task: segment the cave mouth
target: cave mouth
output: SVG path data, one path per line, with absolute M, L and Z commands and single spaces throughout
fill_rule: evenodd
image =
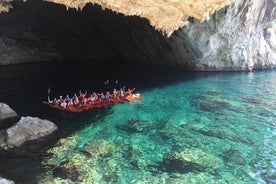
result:
M 102 60 L 116 62 L 124 62 L 147 63 L 165 65 L 177 65 L 179 59 L 176 55 L 176 51 L 171 43 L 172 41 L 160 32 L 151 27 L 147 19 L 142 18 L 135 16 L 125 16 L 107 9 L 103 10 L 99 5 L 86 4 L 83 10 L 69 9 L 67 11 L 66 6 L 39 0 L 29 0 L 25 2 L 17 1 L 12 2 L 13 8 L 7 13 L 0 14 L 0 53 L 1 64 L 10 64 L 43 61 L 51 61 L 55 60 L 62 61 L 98 61 Z M 183 64 L 182 68 L 187 68 Z

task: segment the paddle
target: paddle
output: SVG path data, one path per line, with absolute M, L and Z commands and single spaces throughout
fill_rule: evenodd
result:
M 50 86 L 48 89 L 48 102 L 50 102 Z

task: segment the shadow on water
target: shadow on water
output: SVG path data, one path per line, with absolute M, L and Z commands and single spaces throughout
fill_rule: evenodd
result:
M 0 90 L 0 101 L 7 103 L 20 115 L 39 115 L 46 118 L 50 116 L 47 108 L 40 103 L 42 101 L 47 99 L 47 91 L 48 87 L 51 87 L 51 98 L 68 94 L 72 95 L 81 89 L 86 90 L 89 92 L 100 92 L 113 91 L 113 88 L 119 88 L 123 87 L 130 88 L 136 87 L 137 91 L 135 92 L 141 92 L 152 88 L 164 86 L 178 82 L 188 80 L 192 80 L 211 75 L 211 73 L 205 72 L 189 72 L 184 70 L 162 66 L 140 64 L 116 63 L 106 62 L 101 64 L 93 62 L 57 62 L 38 64 L 26 64 L 0 67 Z M 105 80 L 110 81 L 108 86 L 104 85 Z M 116 80 L 118 80 L 119 84 L 115 84 Z
M 59 127 L 59 131 L 46 141 L 35 141 L 27 144 L 22 148 L 15 150 L 0 152 L 0 173 L 3 177 L 10 178 L 17 183 L 35 183 L 35 176 L 41 172 L 40 164 L 43 158 L 47 157 L 46 151 L 55 144 L 59 138 L 68 136 L 90 124 L 99 120 L 112 112 L 111 108 L 104 108 L 96 109 L 86 112 L 73 114 L 51 109 L 47 106 L 42 104 L 42 101 L 47 99 L 47 89 L 51 86 L 51 98 L 68 94 L 72 95 L 80 89 L 86 90 L 89 92 L 105 92 L 114 88 L 119 88 L 123 87 L 130 88 L 136 87 L 138 93 L 142 93 L 147 90 L 172 84 L 177 82 L 198 79 L 212 74 L 210 73 L 194 72 L 190 72 L 179 69 L 162 66 L 158 66 L 141 64 L 113 63 L 106 60 L 104 63 L 86 62 L 55 62 L 35 64 L 30 64 L 7 66 L 0 66 L 0 101 L 8 104 L 21 116 L 32 116 L 51 120 Z M 108 86 L 103 84 L 106 80 L 110 81 Z M 114 82 L 118 80 L 118 85 Z

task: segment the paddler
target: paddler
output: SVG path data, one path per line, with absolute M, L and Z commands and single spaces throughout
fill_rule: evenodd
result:
M 79 100 L 75 92 L 73 99 L 74 104 L 77 105 L 79 104 Z
M 71 99 L 70 98 L 68 94 L 67 93 L 65 100 L 66 103 L 69 103 Z
M 59 104 L 63 103 L 64 100 L 61 95 L 58 101 Z
M 58 105 L 58 102 L 56 98 L 53 98 L 55 99 L 51 101 L 49 97 L 48 99 L 48 103 L 54 105 Z
M 62 103 L 61 102 L 61 107 L 66 108 L 67 106 L 67 104 L 64 99 Z

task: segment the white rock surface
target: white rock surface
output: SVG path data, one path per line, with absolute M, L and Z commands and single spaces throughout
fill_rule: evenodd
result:
M 0 121 L 8 118 L 12 118 L 17 116 L 17 113 L 8 106 L 7 104 L 3 103 L 0 102 Z
M 13 147 L 22 145 L 25 142 L 31 140 L 39 139 L 39 138 L 50 134 L 56 130 L 57 130 L 57 126 L 53 123 L 50 121 L 46 120 L 42 120 L 38 118 L 30 117 L 22 117 L 19 122 L 18 122 L 13 126 L 6 130 L 6 142 L 1 144 L 1 146 L 5 148 L 9 147 Z
M 14 182 L 10 180 L 8 180 L 4 178 L 1 178 L 0 176 L 0 184 L 14 184 Z
M 263 69 L 276 67 L 276 1 L 266 0 L 237 0 L 230 6 L 214 14 L 211 20 L 202 24 L 198 23 L 192 24 L 182 29 L 182 37 L 186 37 L 194 46 L 198 53 L 195 60 L 191 61 L 190 65 L 194 65 L 195 68 L 199 70 L 219 70 L 223 69 L 228 70 L 242 70 Z

